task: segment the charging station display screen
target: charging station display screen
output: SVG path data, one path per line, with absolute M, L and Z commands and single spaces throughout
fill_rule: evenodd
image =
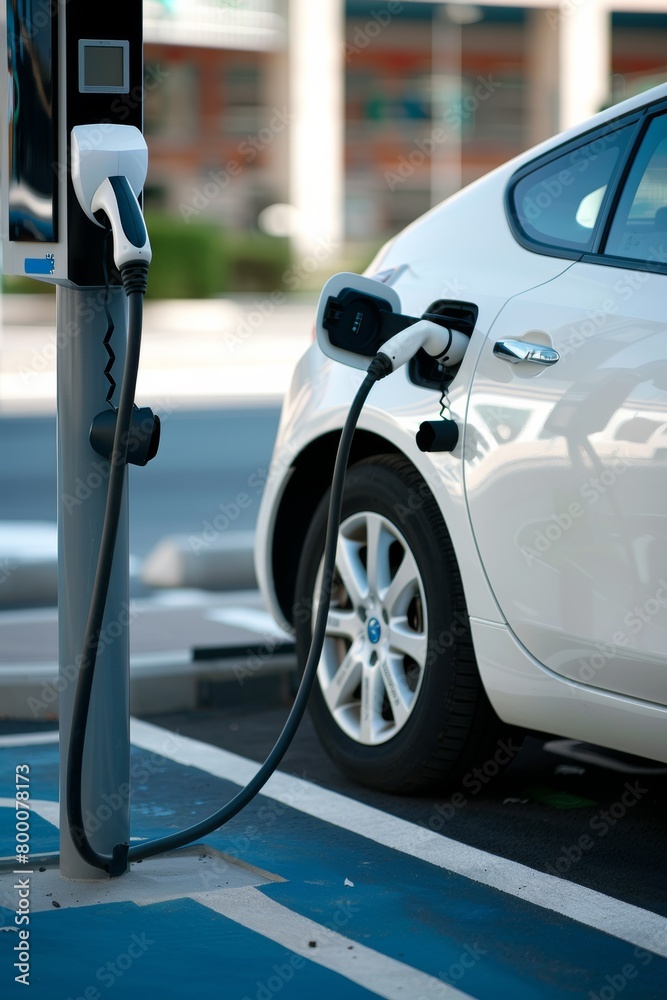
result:
M 119 46 L 100 47 L 87 45 L 84 49 L 83 82 L 86 90 L 110 87 L 116 89 L 123 88 L 125 79 L 125 68 L 124 49 Z
M 56 223 L 57 163 L 53 99 L 56 76 L 55 67 L 54 18 L 44 16 L 44 0 L 7 0 L 7 32 L 9 83 L 8 106 L 9 150 L 9 240 L 21 242 L 57 242 Z
M 81 93 L 127 93 L 129 89 L 129 40 L 113 40 L 79 39 L 79 89 Z

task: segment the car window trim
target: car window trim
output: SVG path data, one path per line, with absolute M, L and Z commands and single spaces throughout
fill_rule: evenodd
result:
M 633 155 L 629 158 L 614 194 L 614 200 L 605 223 L 598 248 L 595 252 L 600 263 L 608 263 L 613 266 L 659 273 L 667 273 L 667 262 L 645 261 L 620 255 L 606 253 L 606 247 L 617 210 L 626 188 L 631 173 L 646 135 L 654 121 L 661 117 L 667 117 L 667 105 L 663 104 L 642 117 L 642 125 L 633 148 Z
M 519 168 L 509 180 L 505 194 L 505 210 L 513 236 L 521 246 L 533 252 L 548 256 L 553 256 L 576 261 L 586 257 L 594 257 L 597 262 L 600 258 L 599 247 L 606 232 L 607 221 L 616 203 L 616 196 L 619 185 L 631 167 L 646 120 L 656 114 L 656 108 L 652 107 L 634 112 L 626 117 L 621 117 L 589 131 L 550 150 L 545 154 Z M 578 249 L 574 247 L 564 247 L 530 238 L 522 229 L 515 206 L 514 194 L 516 187 L 521 180 L 564 155 L 607 135 L 635 124 L 635 128 L 619 161 L 614 168 L 598 214 L 590 249 Z

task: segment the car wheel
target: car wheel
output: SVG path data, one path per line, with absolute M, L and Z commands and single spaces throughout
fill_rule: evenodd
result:
M 365 785 L 390 792 L 416 792 L 455 781 L 494 753 L 493 746 L 503 728 L 488 702 L 477 671 L 461 581 L 449 535 L 433 497 L 422 478 L 404 458 L 383 455 L 360 463 L 348 469 L 326 637 L 309 708 L 318 734 L 328 754 L 347 775 Z M 311 618 L 318 606 L 329 494 L 321 501 L 307 533 L 297 576 L 295 613 L 299 666 L 303 671 L 311 642 Z

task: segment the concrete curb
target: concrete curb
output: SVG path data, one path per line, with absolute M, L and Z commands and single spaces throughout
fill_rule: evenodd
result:
M 6 522 L 0 522 L 0 607 L 27 605 L 48 605 L 57 603 L 57 526 L 50 522 Z
M 239 531 L 206 541 L 197 536 L 178 535 L 166 536 L 148 555 L 139 568 L 138 579 L 144 587 L 157 589 L 182 588 L 213 591 L 250 590 L 257 586 L 254 564 L 254 531 Z M 57 602 L 57 526 L 49 522 L 7 522 L 0 522 L 0 608 L 55 606 Z M 133 567 L 132 577 L 137 580 Z
M 143 562 L 140 572 L 142 582 L 147 586 L 157 588 L 190 588 L 219 591 L 253 589 L 257 587 L 254 563 L 254 531 L 239 531 L 221 535 L 205 541 L 201 536 L 174 535 L 163 538 Z
M 277 650 L 260 664 L 253 668 L 252 677 L 248 677 L 248 650 L 216 659 L 196 660 L 192 652 L 186 650 L 138 655 L 132 658 L 130 670 L 130 709 L 133 714 L 146 715 L 177 711 L 190 711 L 200 706 L 199 687 L 201 682 L 236 684 L 240 686 L 265 678 L 290 675 L 296 668 L 295 653 L 289 649 L 284 652 Z M 0 718 L 33 721 L 55 719 L 58 713 L 58 666 L 56 662 L 28 664 L 24 663 L 3 665 L 0 671 Z

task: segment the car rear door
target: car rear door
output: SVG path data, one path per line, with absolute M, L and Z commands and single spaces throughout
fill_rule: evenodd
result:
M 563 252 L 578 259 L 560 276 L 509 301 L 493 325 L 479 359 L 469 400 L 464 448 L 466 493 L 473 530 L 484 567 L 504 618 L 523 645 L 544 667 L 578 682 L 665 705 L 667 697 L 667 116 L 656 116 L 569 150 L 519 179 L 511 192 L 519 237 L 541 252 Z

